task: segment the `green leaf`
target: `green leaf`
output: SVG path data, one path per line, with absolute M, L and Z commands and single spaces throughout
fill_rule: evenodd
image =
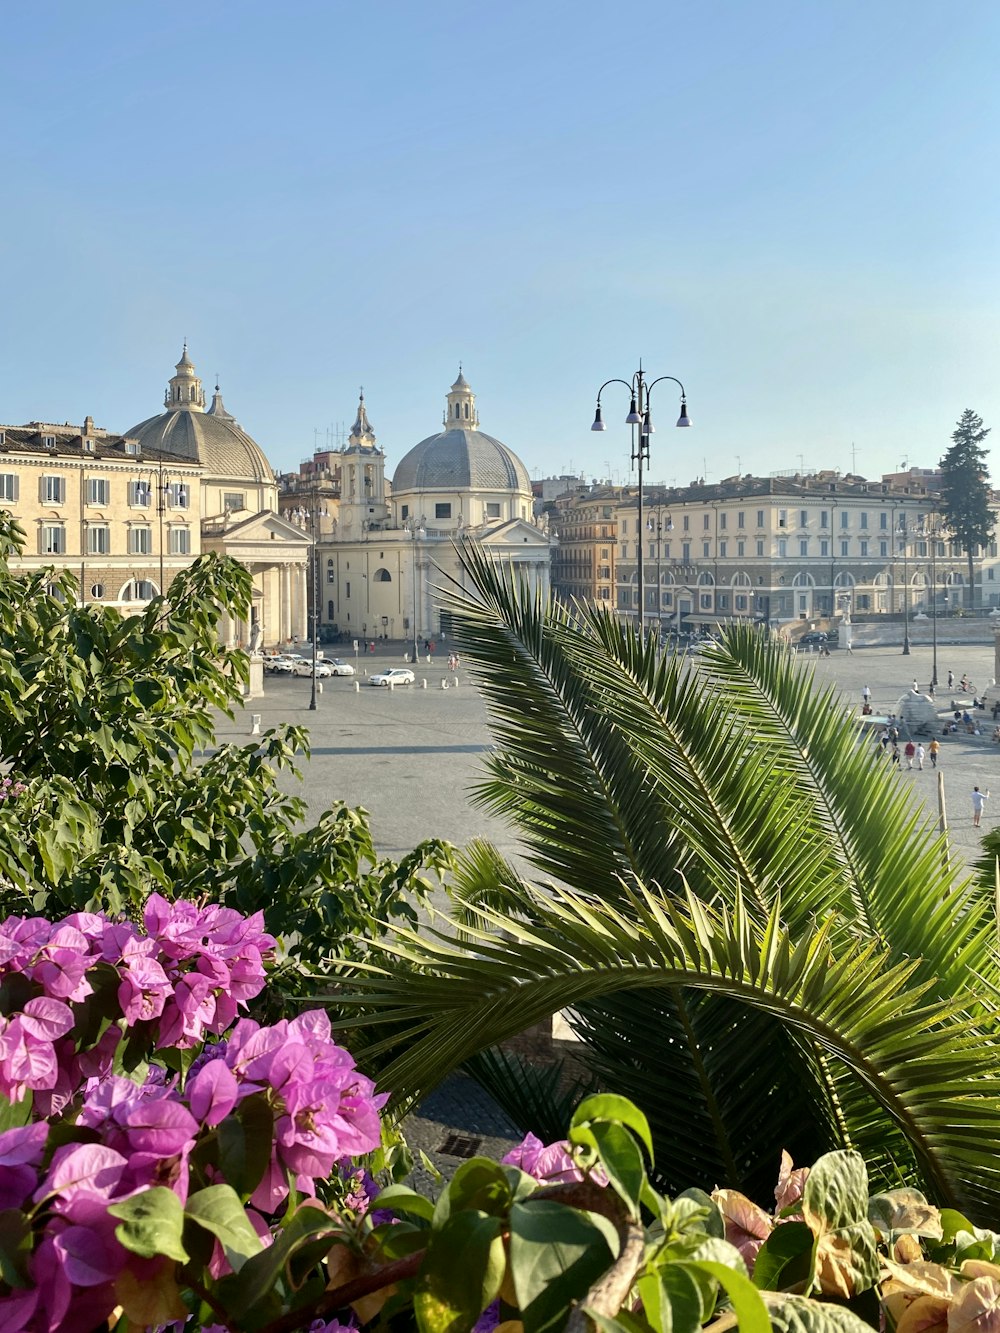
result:
M 15 1103 L 10 1101 L 5 1097 L 0 1096 L 0 1133 L 9 1129 L 23 1127 L 31 1120 L 32 1096 L 29 1091 L 21 1101 Z
M 506 1265 L 500 1219 L 480 1211 L 467 1210 L 455 1213 L 432 1233 L 416 1284 L 413 1301 L 414 1310 L 421 1333 L 460 1333 L 471 1328 L 485 1308 L 498 1296 Z
M 32 1286 L 28 1271 L 28 1263 L 32 1252 L 34 1239 L 29 1220 L 21 1209 L 6 1209 L 0 1212 L 0 1279 L 10 1287 L 15 1288 Z
M 570 1132 L 570 1141 L 593 1149 L 606 1172 L 611 1185 L 629 1208 L 632 1217 L 638 1217 L 640 1197 L 646 1178 L 641 1151 L 633 1136 L 619 1123 L 598 1120 L 572 1128 Z
M 464 1210 L 478 1210 L 496 1216 L 505 1215 L 512 1200 L 510 1184 L 504 1167 L 486 1158 L 476 1157 L 462 1164 L 438 1199 L 433 1216 L 433 1225 L 437 1230 L 454 1213 Z
M 653 1271 L 639 1278 L 636 1285 L 646 1318 L 657 1333 L 697 1333 L 704 1317 L 700 1287 L 683 1265 L 675 1262 L 668 1262 L 660 1265 Z
M 770 1326 L 777 1333 L 872 1333 L 872 1326 L 846 1307 L 795 1296 L 779 1298 L 765 1297 L 767 1312 L 770 1318 Z M 740 1333 L 744 1333 L 741 1322 Z
M 790 1286 L 809 1279 L 811 1272 L 811 1262 L 814 1239 L 812 1232 L 804 1222 L 791 1220 L 775 1227 L 758 1252 L 754 1262 L 752 1281 L 758 1289 L 779 1290 L 783 1286 Z
M 116 1237 L 125 1248 L 145 1258 L 151 1258 L 162 1255 L 184 1263 L 190 1258 L 182 1242 L 184 1209 L 177 1195 L 169 1188 L 156 1186 L 119 1203 L 108 1205 L 107 1213 L 122 1220 L 115 1230 Z
M 510 1211 L 509 1263 L 525 1333 L 541 1333 L 562 1323 L 572 1303 L 582 1300 L 592 1283 L 610 1266 L 618 1252 L 618 1236 L 608 1221 L 552 1201 L 530 1201 L 514 1203 Z
M 250 1223 L 240 1198 L 231 1186 L 223 1184 L 210 1186 L 189 1197 L 184 1213 L 185 1218 L 214 1235 L 220 1241 L 231 1268 L 238 1273 L 247 1260 L 263 1250 L 263 1243 Z
M 627 1098 L 615 1094 L 602 1093 L 589 1096 L 579 1103 L 571 1121 L 570 1132 L 571 1142 L 573 1130 L 594 1121 L 608 1121 L 627 1127 L 640 1139 L 647 1149 L 651 1164 L 653 1163 L 653 1144 L 648 1121 L 644 1113 Z
M 850 1151 L 838 1151 L 824 1154 L 814 1164 L 806 1181 L 802 1201 L 804 1217 L 817 1235 L 826 1231 L 837 1231 L 867 1218 L 868 1206 L 868 1179 L 866 1166 L 860 1154 Z
M 770 1323 L 767 1310 L 758 1291 L 746 1275 L 724 1264 L 706 1260 L 687 1263 L 684 1267 L 693 1268 L 712 1277 L 723 1287 L 737 1316 L 740 1333 L 770 1333 Z
M 391 1184 L 381 1191 L 371 1203 L 372 1210 L 390 1209 L 395 1212 L 417 1217 L 430 1222 L 434 1215 L 434 1203 L 407 1186 L 400 1184 Z
M 300 1248 L 309 1244 L 323 1233 L 332 1236 L 340 1233 L 342 1229 L 330 1215 L 315 1207 L 305 1206 L 298 1209 L 289 1221 L 278 1233 L 273 1244 L 250 1257 L 234 1277 L 225 1279 L 223 1283 L 226 1309 L 237 1319 L 243 1318 L 266 1300 L 289 1259 Z
M 244 1099 L 233 1112 L 221 1121 L 216 1129 L 219 1157 L 219 1168 L 226 1181 L 246 1199 L 250 1196 L 262 1179 L 270 1160 L 273 1132 L 273 1110 L 264 1093 L 258 1093 Z

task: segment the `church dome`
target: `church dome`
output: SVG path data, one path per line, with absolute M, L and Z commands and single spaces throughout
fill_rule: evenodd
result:
M 225 409 L 217 384 L 211 406 L 205 410 L 203 389 L 185 345 L 181 360 L 177 364 L 175 376 L 170 380 L 164 400 L 167 410 L 138 424 L 124 434 L 137 439 L 143 447 L 161 450 L 178 458 L 203 464 L 208 474 L 221 479 L 273 482 L 274 472 L 262 449 L 239 425 L 235 418 Z
M 443 431 L 419 442 L 401 460 L 395 470 L 392 484 L 394 497 L 410 491 L 509 491 L 531 493 L 531 482 L 525 466 L 512 450 L 495 438 L 480 431 L 474 396 L 461 372 L 447 397 L 448 404 Z

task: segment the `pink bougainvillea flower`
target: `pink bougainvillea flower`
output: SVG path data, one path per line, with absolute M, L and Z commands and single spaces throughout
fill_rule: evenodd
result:
M 566 1183 L 584 1180 L 584 1173 L 574 1162 L 570 1154 L 568 1142 L 562 1141 L 547 1145 L 530 1132 L 524 1140 L 501 1159 L 502 1163 L 516 1166 L 537 1180 L 549 1183 Z
M 43 1159 L 50 1127 L 42 1122 L 8 1130 L 0 1133 L 0 1209 L 20 1208 L 30 1196 L 37 1183 L 37 1167 Z
M 63 924 L 56 927 L 41 950 L 33 968 L 33 975 L 50 997 L 78 1002 L 93 992 L 85 974 L 90 964 L 90 946 L 86 936 L 74 927 Z
M 129 1025 L 161 1016 L 172 987 L 161 965 L 150 957 L 132 954 L 121 972 L 121 983 L 118 990 L 118 998 L 126 1021 Z
M 214 1127 L 230 1113 L 239 1098 L 239 1087 L 233 1073 L 222 1060 L 213 1060 L 203 1066 L 193 1078 L 189 1078 L 186 1093 L 191 1112 L 199 1122 Z

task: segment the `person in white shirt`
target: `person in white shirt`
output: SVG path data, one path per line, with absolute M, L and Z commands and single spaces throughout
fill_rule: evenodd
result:
M 984 793 L 980 791 L 979 787 L 975 786 L 972 793 L 973 819 L 973 826 L 978 827 L 980 826 L 981 815 L 986 801 L 990 794 L 989 789 Z

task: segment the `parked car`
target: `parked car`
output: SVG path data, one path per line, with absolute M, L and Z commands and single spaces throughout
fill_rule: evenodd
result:
M 292 673 L 297 676 L 312 677 L 312 663 L 310 659 L 297 659 L 292 666 Z M 328 663 L 321 659 L 317 659 L 316 666 L 316 678 L 327 678 L 333 674 Z
M 385 671 L 374 674 L 369 679 L 369 685 L 383 687 L 415 684 L 416 677 L 413 671 L 406 668 L 391 668 Z
M 823 632 L 806 632 L 798 641 L 799 646 L 820 646 L 826 644 L 828 636 Z
M 339 658 L 324 658 L 325 663 L 330 669 L 330 674 L 336 676 L 353 676 L 356 674 L 354 665 Z
M 280 655 L 268 657 L 264 658 L 264 667 L 267 672 L 278 674 L 291 674 L 294 665 L 291 659 Z

